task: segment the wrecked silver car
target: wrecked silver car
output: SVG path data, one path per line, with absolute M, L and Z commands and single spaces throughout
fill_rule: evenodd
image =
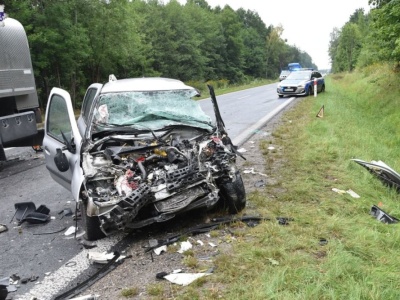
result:
M 80 205 L 87 239 L 95 240 L 119 230 L 133 229 L 168 220 L 180 213 L 199 208 L 213 208 L 221 198 L 231 214 L 242 210 L 246 204 L 245 190 L 240 173 L 235 164 L 238 153 L 227 134 L 220 115 L 213 88 L 209 86 L 217 122 L 212 123 L 210 117 L 201 110 L 200 105 L 191 98 L 199 94 L 197 90 L 178 80 L 163 78 L 142 78 L 117 80 L 114 76 L 110 76 L 110 81 L 105 84 L 92 84 L 87 91 L 82 106 L 81 114 L 76 122 L 69 93 L 58 88 L 52 88 L 46 111 L 45 134 L 43 145 L 47 167 L 53 179 L 72 192 L 74 198 Z

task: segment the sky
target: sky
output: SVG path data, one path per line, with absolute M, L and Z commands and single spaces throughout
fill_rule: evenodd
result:
M 284 30 L 282 36 L 283 39 L 287 39 L 287 44 L 296 46 L 301 50 L 307 52 L 320 70 L 325 69 L 329 69 L 331 65 L 328 53 L 330 34 L 336 26 L 339 30 L 349 19 L 356 9 L 360 8 L 364 8 L 365 12 L 369 11 L 368 0 L 282 0 L 269 1 L 265 0 L 206 0 L 211 7 L 219 6 L 223 7 L 227 4 L 234 10 L 241 8 L 257 12 L 267 26 L 271 25 L 275 26 L 282 25 Z M 179 0 L 183 5 L 187 0 Z

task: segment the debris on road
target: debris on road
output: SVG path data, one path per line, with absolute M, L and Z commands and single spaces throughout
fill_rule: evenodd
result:
M 101 296 L 99 295 L 90 294 L 90 295 L 83 296 L 75 298 L 68 298 L 71 300 L 95 300 L 100 299 L 99 297 Z
M 75 226 L 70 226 L 64 234 L 66 236 L 70 235 L 75 233 L 77 229 Z
M 190 284 L 196 280 L 200 278 L 212 274 L 210 273 L 178 273 L 174 274 L 169 274 L 163 277 L 165 279 L 171 282 L 179 285 L 186 286 Z
M 165 245 L 160 247 L 159 247 L 153 250 L 156 255 L 160 255 L 162 252 L 166 252 L 167 250 L 167 246 Z
M 102 253 L 98 252 L 89 252 L 87 256 L 89 260 L 90 263 L 94 263 L 105 264 L 109 263 L 109 261 L 113 260 L 116 254 L 115 253 L 111 253 L 103 252 Z M 126 258 L 126 256 L 119 255 L 118 259 L 116 260 L 117 262 Z
M 180 243 L 180 248 L 177 252 L 182 254 L 184 252 L 192 248 L 192 244 L 188 241 L 184 241 Z
M 398 223 L 399 221 L 398 219 L 392 216 L 391 216 L 375 205 L 374 205 L 371 207 L 370 214 L 383 223 L 387 224 L 391 224 Z
M 8 231 L 8 229 L 6 225 L 2 224 L 0 224 L 0 233 Z
M 254 171 L 254 168 L 247 168 L 245 169 L 244 169 L 243 173 L 247 174 L 251 174 L 264 176 L 267 177 L 267 175 L 263 173 Z

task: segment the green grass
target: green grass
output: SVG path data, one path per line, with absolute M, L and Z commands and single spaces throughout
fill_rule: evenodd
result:
M 350 159 L 357 158 L 364 160 L 382 160 L 394 169 L 400 171 L 399 151 L 400 147 L 400 120 L 399 111 L 400 103 L 399 74 L 392 73 L 389 66 L 375 66 L 349 74 L 331 75 L 326 78 L 326 92 L 315 97 L 306 97 L 283 116 L 282 124 L 271 137 L 261 143 L 260 149 L 265 157 L 267 174 L 274 177 L 276 183 L 256 192 L 248 194 L 248 200 L 264 217 L 285 216 L 295 218 L 288 226 L 281 226 L 277 222 L 267 221 L 253 228 L 245 229 L 246 233 L 234 243 L 232 252 L 219 255 L 214 262 L 216 268 L 213 276 L 209 276 L 199 295 L 193 298 L 206 299 L 341 299 L 400 299 L 399 261 L 400 243 L 400 224 L 382 224 L 368 213 L 372 205 L 382 202 L 382 209 L 394 216 L 400 217 L 399 194 L 383 184 L 366 170 Z M 347 194 L 341 195 L 333 192 L 332 188 L 355 191 L 362 198 L 356 199 Z M 272 141 L 283 151 L 270 152 L 265 150 Z M 324 105 L 324 118 L 317 118 L 316 114 Z M 189 290 L 182 293 L 182 300 L 194 291 Z M 272 172 L 273 164 L 280 164 L 280 168 Z M 320 245 L 321 238 L 328 241 L 326 245 Z

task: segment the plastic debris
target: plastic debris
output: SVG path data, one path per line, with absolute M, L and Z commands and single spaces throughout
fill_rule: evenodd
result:
M 217 245 L 211 242 L 207 243 L 212 247 L 214 248 L 218 246 Z
M 346 191 L 335 188 L 332 188 L 332 191 L 340 194 L 345 194 L 346 192 Z
M 243 173 L 248 174 L 253 174 L 257 175 L 256 174 L 267 177 L 267 175 L 263 173 L 254 171 L 254 168 L 246 168 L 248 169 L 244 169 Z
M 6 225 L 2 224 L 0 224 L 0 233 L 8 231 L 8 229 Z
M 210 273 L 179 273 L 175 274 L 170 274 L 163 277 L 165 279 L 171 282 L 179 285 L 186 286 L 190 284 L 199 278 L 212 274 Z
M 350 189 L 345 192 L 349 194 L 354 198 L 360 198 L 360 196 L 352 190 Z
M 105 252 L 99 253 L 101 252 L 89 252 L 87 256 L 90 262 L 92 263 L 96 263 L 105 264 L 110 260 L 114 258 L 114 253 L 109 253 Z
M 205 244 L 200 240 L 195 241 L 201 246 L 202 246 Z
M 76 227 L 74 226 L 70 226 L 64 234 L 66 236 L 70 235 L 76 232 Z
M 71 300 L 95 300 L 100 299 L 99 297 L 101 296 L 99 295 L 90 294 L 90 295 L 83 296 L 75 298 L 68 298 Z
M 279 265 L 279 262 L 278 261 L 271 258 L 268 258 L 268 260 L 271 264 L 272 265 Z
M 371 173 L 381 180 L 387 186 L 395 188 L 399 193 L 400 191 L 400 174 L 390 167 L 385 163 L 382 161 L 376 161 L 372 160 L 370 163 L 359 159 L 351 159 L 354 161 L 364 167 Z
M 237 150 L 237 152 L 242 153 L 244 153 L 248 151 L 244 148 L 241 148 Z
M 103 253 L 97 252 L 89 252 L 87 256 L 89 260 L 89 262 L 93 263 L 106 264 L 110 261 L 115 257 L 115 254 L 113 253 L 101 252 Z M 126 258 L 126 256 L 124 256 L 120 255 L 116 261 L 118 261 L 117 262 Z
M 360 196 L 352 190 L 351 189 L 347 190 L 347 191 L 335 188 L 332 188 L 332 191 L 337 193 L 340 194 L 346 194 L 346 193 L 350 195 L 354 198 L 360 198 Z
M 166 252 L 167 250 L 167 246 L 165 245 L 160 247 L 159 247 L 153 250 L 156 255 L 160 255 L 162 252 Z
M 398 223 L 399 221 L 398 219 L 392 216 L 391 216 L 377 206 L 375 205 L 374 205 L 371 207 L 370 214 L 373 216 L 378 220 L 386 224 L 391 224 Z
M 271 150 L 275 150 L 275 147 L 271 146 L 270 146 L 266 149 Z
M 180 249 L 176 252 L 183 254 L 182 253 L 192 248 L 192 244 L 188 241 L 185 241 L 180 243 L 181 245 Z

